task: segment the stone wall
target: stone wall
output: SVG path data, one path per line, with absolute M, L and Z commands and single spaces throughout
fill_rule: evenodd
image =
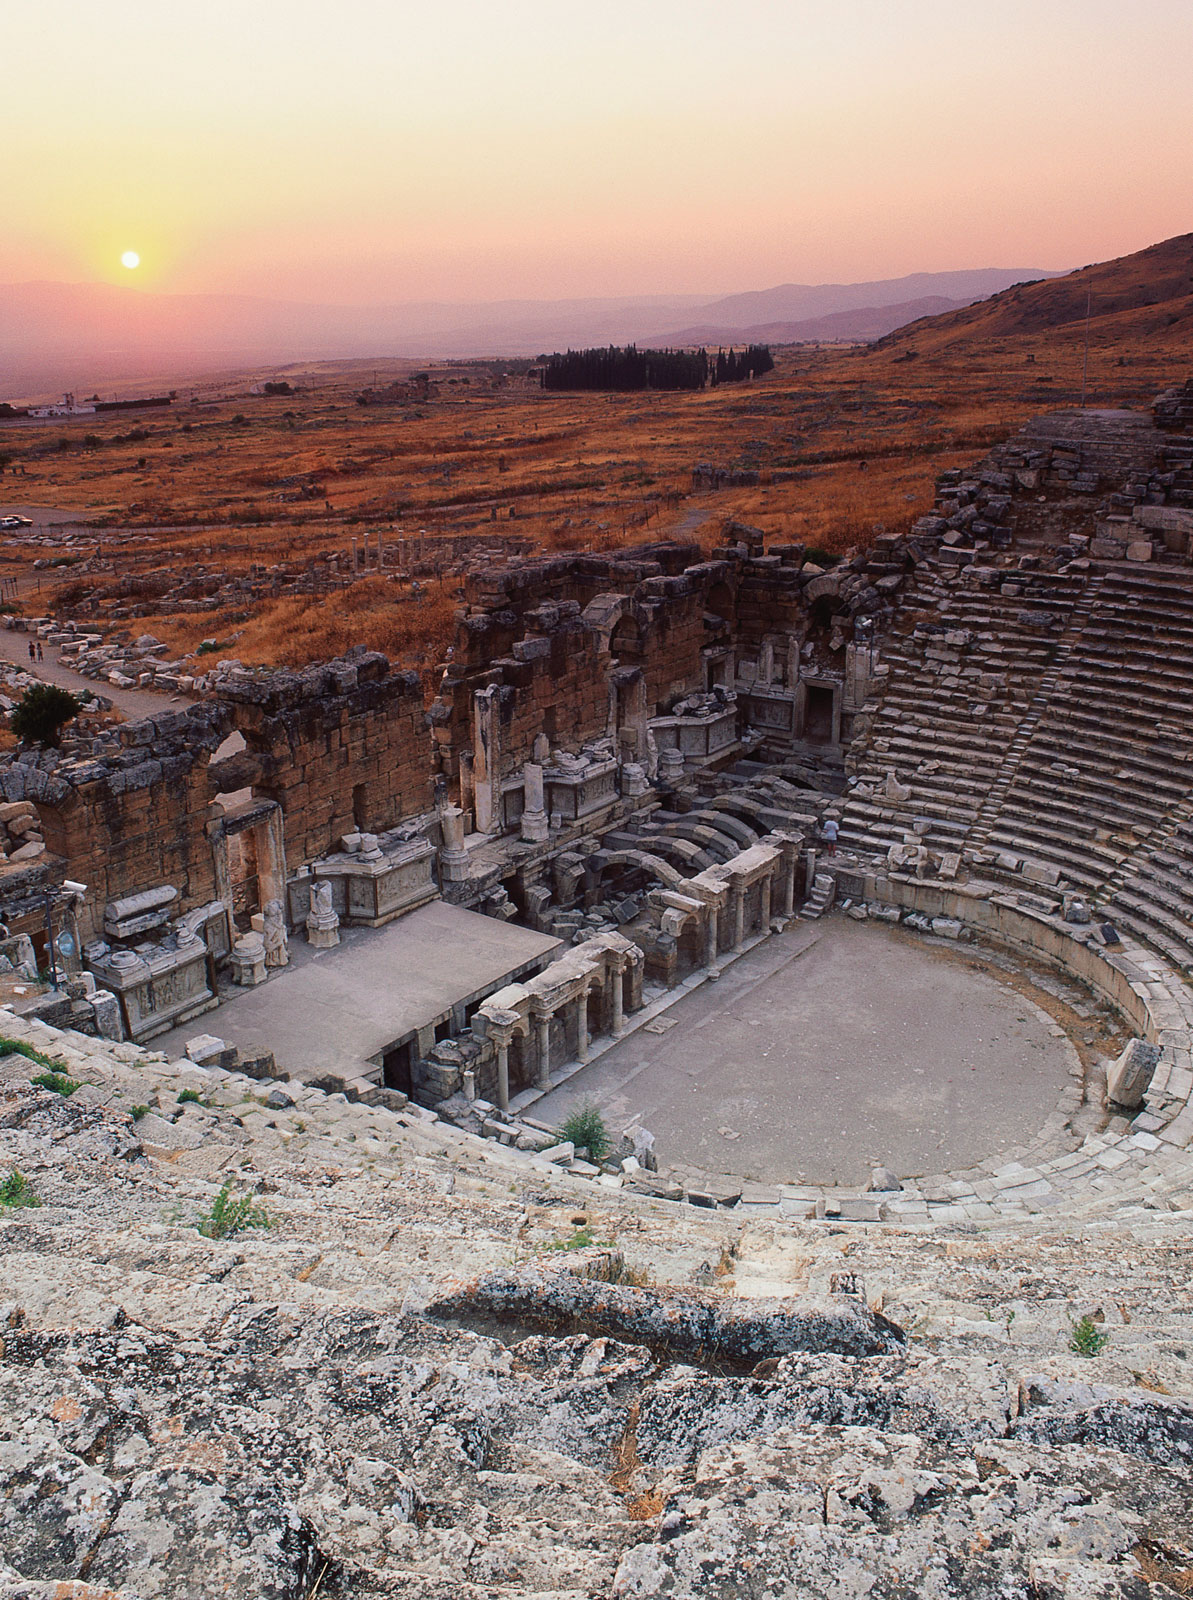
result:
M 0 793 L 6 801 L 33 801 L 57 875 L 87 884 L 83 931 L 97 930 L 106 902 L 162 882 L 179 889 L 179 910 L 205 904 L 219 895 L 210 826 L 223 813 L 215 798 L 251 789 L 255 798 L 277 801 L 282 810 L 286 864 L 288 871 L 335 848 L 341 835 L 360 827 L 378 833 L 427 808 L 429 801 L 428 747 L 420 681 L 414 673 L 391 674 L 385 656 L 363 652 L 301 673 L 241 671 L 219 685 L 218 696 L 182 712 L 124 725 L 89 756 L 65 756 L 53 751 L 24 756 L 0 769 Z M 233 730 L 243 734 L 246 750 L 213 763 L 212 757 Z
M 48 854 L 61 862 L 63 876 L 88 885 L 83 927 L 97 928 L 105 902 L 165 880 L 179 888 L 183 905 L 198 905 L 213 898 L 215 888 L 212 852 L 205 831 L 211 800 L 207 772 L 210 756 L 225 737 L 226 715 L 219 706 L 203 705 L 143 722 L 123 725 L 114 749 L 92 759 L 62 759 L 53 751 L 0 768 L 0 790 L 6 800 L 32 800 L 39 813 Z
M 246 753 L 212 769 L 212 794 L 249 785 L 282 806 L 287 864 L 291 869 L 336 847 L 340 836 L 357 828 L 377 834 L 426 809 L 430 800 L 428 747 L 421 684 L 416 672 L 393 673 L 384 654 L 362 651 L 340 660 L 299 672 L 243 673 L 219 686 L 220 700 L 232 725 L 245 737 Z

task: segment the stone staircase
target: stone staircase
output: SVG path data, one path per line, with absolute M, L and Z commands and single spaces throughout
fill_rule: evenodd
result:
M 797 914 L 802 918 L 808 920 L 817 919 L 832 906 L 835 890 L 835 878 L 829 873 L 816 873 L 814 880 L 812 892 Z

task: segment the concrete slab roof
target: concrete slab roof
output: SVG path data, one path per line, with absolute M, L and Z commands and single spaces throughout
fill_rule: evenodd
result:
M 558 939 L 435 900 L 381 929 L 342 928 L 339 948 L 313 951 L 297 934 L 290 941 L 291 964 L 255 988 L 232 990 L 218 1009 L 151 1042 L 153 1047 L 181 1056 L 188 1038 L 210 1032 L 237 1046 L 272 1050 L 280 1067 L 296 1078 L 308 1080 L 330 1073 L 349 1078 L 360 1076 L 382 1052 L 449 1014 L 453 1006 L 478 1001 L 507 984 L 537 971 L 562 945 Z

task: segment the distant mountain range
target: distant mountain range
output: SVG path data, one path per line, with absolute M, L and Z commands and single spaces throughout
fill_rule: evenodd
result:
M 929 273 L 856 284 L 788 285 L 709 300 L 698 295 L 456 304 L 431 302 L 366 306 L 310 304 L 225 295 L 163 295 L 108 284 L 39 282 L 0 286 L 0 399 L 20 399 L 57 389 L 81 391 L 100 384 L 299 361 L 396 357 L 528 356 L 561 348 L 633 341 L 676 344 L 879 338 L 912 319 L 972 303 L 1017 282 L 1047 276 L 1036 268 L 1012 268 Z

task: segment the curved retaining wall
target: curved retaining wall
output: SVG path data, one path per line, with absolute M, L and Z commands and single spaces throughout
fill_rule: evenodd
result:
M 1135 1033 L 1160 1046 L 1160 1057 L 1142 1109 L 1132 1117 L 1113 1117 L 1104 1132 L 1089 1136 L 1073 1151 L 1047 1127 L 1036 1142 L 1010 1158 L 944 1177 L 947 1196 L 930 1192 L 941 1180 L 927 1180 L 891 1197 L 886 1207 L 892 1217 L 909 1214 L 906 1201 L 918 1186 L 921 1192 L 911 1211 L 922 1216 L 978 1219 L 1020 1211 L 1037 1212 L 1127 1203 L 1193 1186 L 1193 992 L 1160 956 L 1124 938 L 1121 950 L 1106 949 L 1095 940 L 1092 926 L 1074 926 L 987 883 L 949 885 L 884 874 L 866 877 L 867 899 L 934 917 L 950 917 L 979 934 L 1055 966 L 1081 980 L 1118 1012 Z

